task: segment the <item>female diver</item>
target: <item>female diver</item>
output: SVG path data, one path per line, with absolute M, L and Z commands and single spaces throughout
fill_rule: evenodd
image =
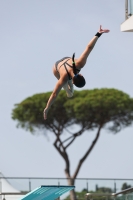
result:
M 51 106 L 54 102 L 57 97 L 57 96 L 63 87 L 66 92 L 68 98 L 72 97 L 74 92 L 73 85 L 74 84 L 75 86 L 80 88 L 84 86 L 86 82 L 85 81 L 84 77 L 79 73 L 82 67 L 83 68 L 85 66 L 87 59 L 89 55 L 96 43 L 99 37 L 104 33 L 108 33 L 110 31 L 107 29 L 102 29 L 102 26 L 100 26 L 100 28 L 96 34 L 88 44 L 87 46 L 81 55 L 78 59 L 75 59 L 75 54 L 73 54 L 72 58 L 70 57 L 65 57 L 58 61 L 57 61 L 53 67 L 53 73 L 54 75 L 58 80 L 54 89 L 51 95 L 43 112 L 44 120 L 46 120 L 48 112 Z

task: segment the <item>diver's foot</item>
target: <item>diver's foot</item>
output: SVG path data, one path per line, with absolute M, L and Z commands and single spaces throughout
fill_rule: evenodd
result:
M 70 98 L 73 96 L 73 93 L 69 91 L 66 91 L 67 97 Z

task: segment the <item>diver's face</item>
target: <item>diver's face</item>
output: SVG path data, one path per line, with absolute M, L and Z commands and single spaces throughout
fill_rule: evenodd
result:
M 79 74 L 77 75 L 82 77 L 82 74 Z M 74 83 L 72 78 L 72 80 L 73 85 Z

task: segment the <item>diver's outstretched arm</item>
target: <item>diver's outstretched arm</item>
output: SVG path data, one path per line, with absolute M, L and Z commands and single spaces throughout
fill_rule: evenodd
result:
M 100 28 L 97 33 L 88 44 L 87 46 L 77 61 L 76 60 L 77 66 L 81 66 L 81 68 L 84 66 L 90 53 L 94 47 L 98 39 L 101 35 L 103 33 L 107 33 L 110 31 L 107 29 L 102 29 L 102 27 L 100 24 Z
M 50 108 L 52 104 L 53 104 L 57 97 L 64 84 L 65 84 L 67 80 L 67 76 L 66 75 L 64 76 L 58 80 L 58 81 L 51 95 L 50 96 L 50 97 L 45 108 L 43 112 L 44 120 L 48 119 L 47 118 L 47 115 Z

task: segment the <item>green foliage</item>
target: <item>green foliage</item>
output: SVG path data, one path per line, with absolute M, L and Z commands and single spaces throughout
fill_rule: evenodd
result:
M 113 193 L 112 189 L 107 187 L 98 187 L 96 191 L 96 193 L 105 193 L 109 194 Z
M 93 194 L 94 195 L 93 198 L 89 198 L 87 199 L 90 200 L 88 199 L 100 200 L 98 199 L 102 200 L 107 198 L 106 196 L 104 197 L 99 195 L 102 194 L 112 194 L 112 189 L 110 188 L 104 187 L 100 187 L 98 190 L 94 191 L 89 191 L 89 192 L 85 189 L 84 189 L 80 192 L 76 192 L 76 194 L 77 200 L 81 200 L 86 199 L 88 198 L 85 198 L 86 194 L 89 193 Z M 70 195 L 69 195 L 64 199 L 66 200 L 70 200 Z M 110 200 L 113 198 L 109 197 L 108 198 Z M 96 197 L 95 195 L 96 193 Z
M 83 91 L 83 95 L 81 90 L 80 94 L 82 95 L 77 95 L 73 98 L 71 102 L 67 101 L 66 104 L 68 109 L 71 110 L 71 116 L 73 112 L 74 113 L 76 114 L 76 118 L 80 124 L 84 121 L 88 120 L 88 122 L 92 122 L 91 126 L 94 127 L 98 126 L 100 124 L 104 124 L 108 122 L 114 122 L 113 126 L 110 127 L 111 130 L 117 131 L 119 126 L 119 129 L 121 125 L 126 126 L 130 124 L 132 120 L 133 116 L 132 114 L 133 108 L 133 100 L 126 94 L 120 91 L 113 89 L 93 89 L 95 90 Z
M 126 184 L 128 183 L 123 183 L 121 190 L 124 190 L 132 187 L 133 186 Z
M 48 114 L 48 119 L 44 122 L 43 115 L 43 111 L 50 96 L 50 92 L 46 93 L 38 94 L 29 97 L 20 103 L 15 105 L 15 107 L 12 112 L 12 117 L 14 120 L 18 120 L 18 126 L 32 131 L 37 128 L 42 129 L 49 129 L 53 126 L 60 126 L 60 130 L 72 124 L 77 124 L 86 127 L 86 129 L 93 129 L 100 126 L 104 126 L 109 123 L 108 129 L 114 132 L 117 132 L 121 130 L 121 128 L 131 125 L 133 118 L 133 99 L 123 92 L 115 89 L 110 89 L 102 88 L 104 89 L 85 90 L 79 91 L 75 91 L 73 98 L 69 99 L 66 96 L 65 92 L 61 91 L 57 98 L 55 102 L 52 106 Z

